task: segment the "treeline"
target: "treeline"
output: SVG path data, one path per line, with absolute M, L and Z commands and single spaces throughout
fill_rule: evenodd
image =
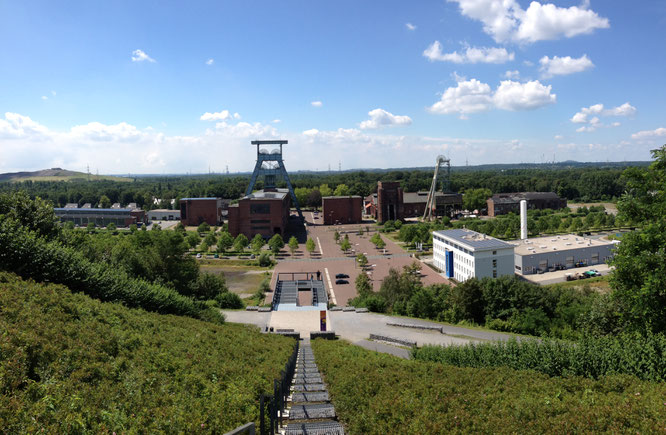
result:
M 244 195 L 249 182 L 249 175 L 207 175 L 203 176 L 173 176 L 137 178 L 129 182 L 105 180 L 93 181 L 76 180 L 68 182 L 30 181 L 13 183 L 9 182 L 0 183 L 0 191 L 26 190 L 32 198 L 39 196 L 57 206 L 63 206 L 68 203 L 90 203 L 94 206 L 119 202 L 124 205 L 133 202 L 146 210 L 158 208 L 178 208 L 178 199 L 186 197 L 217 197 L 236 199 Z M 622 175 L 624 167 L 588 167 L 580 168 L 476 170 L 452 170 L 450 188 L 453 192 L 478 191 L 497 193 L 528 191 L 552 191 L 569 200 L 611 200 L 618 197 L 625 191 L 626 183 Z M 365 171 L 361 170 L 346 172 L 304 173 L 292 173 L 290 177 L 295 190 L 302 189 L 299 201 L 306 205 L 319 204 L 321 196 L 335 193 L 339 186 L 344 185 L 343 192 L 349 195 L 358 195 L 365 197 L 377 191 L 377 181 L 399 181 L 406 192 L 429 190 L 432 178 L 432 170 L 409 170 Z M 262 181 L 258 180 L 256 189 L 263 188 Z M 286 187 L 283 182 L 279 187 Z
M 350 301 L 351 306 L 365 307 L 374 312 L 390 313 L 457 324 L 475 324 L 496 330 L 537 336 L 576 339 L 586 331 L 604 328 L 606 333 L 617 327 L 617 319 L 610 313 L 606 312 L 607 305 L 598 300 L 601 296 L 588 289 L 582 291 L 566 287 L 543 287 L 510 277 L 471 279 L 454 287 L 441 284 L 423 286 L 420 281 L 419 264 L 415 263 L 401 271 L 390 269 L 378 292 L 374 292 L 366 274 L 360 274 L 356 281 L 356 286 L 359 296 Z
M 130 307 L 138 307 L 159 313 L 184 315 L 216 321 L 224 321 L 215 307 L 231 301 L 223 277 L 202 273 L 192 258 L 183 254 L 188 250 L 183 237 L 179 232 L 153 231 L 137 231 L 125 235 L 92 234 L 79 230 L 62 230 L 50 206 L 39 199 L 30 201 L 26 193 L 0 194 L 0 269 L 16 273 L 25 278 L 31 278 L 41 282 L 52 282 L 65 285 L 74 291 L 79 291 L 104 301 L 120 302 Z

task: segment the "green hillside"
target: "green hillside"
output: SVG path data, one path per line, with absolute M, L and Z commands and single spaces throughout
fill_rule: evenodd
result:
M 34 181 L 61 181 L 84 180 L 101 180 L 124 181 L 132 181 L 132 178 L 103 175 L 97 175 L 57 168 L 53 168 L 35 171 L 28 171 L 9 173 L 4 173 L 0 174 L 0 182 L 7 181 L 11 182 Z
M 338 416 L 346 424 L 349 434 L 508 433 L 596 433 L 600 432 L 627 433 L 661 433 L 666 427 L 666 384 L 645 382 L 630 376 L 611 376 L 593 380 L 577 377 L 564 378 L 552 377 L 529 370 L 460 368 L 436 363 L 402 359 L 369 351 L 345 342 L 314 340 L 312 345 L 318 365 L 323 374 Z
M 111 303 L 104 303 L 80 293 L 73 294 L 65 286 L 25 281 L 13 274 L 2 272 L 0 276 L 0 429 L 4 433 L 115 433 L 221 433 L 258 418 L 258 397 L 261 391 L 268 391 L 289 357 L 294 343 L 292 339 L 260 333 L 255 329 L 238 325 L 219 325 L 186 317 L 162 315 Z

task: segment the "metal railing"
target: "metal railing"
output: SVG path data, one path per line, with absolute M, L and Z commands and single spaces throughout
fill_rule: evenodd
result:
M 290 393 L 290 390 L 294 375 L 299 348 L 299 342 L 297 339 L 292 353 L 280 375 L 280 379 L 275 379 L 273 383 L 273 395 L 263 394 L 260 397 L 260 406 L 259 431 L 260 435 L 276 434 L 282 424 L 287 399 Z M 268 417 L 269 427 L 266 426 L 266 417 Z

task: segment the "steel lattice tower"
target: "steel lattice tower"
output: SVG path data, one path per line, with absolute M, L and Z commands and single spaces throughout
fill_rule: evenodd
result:
M 425 209 L 423 217 L 423 220 L 430 220 L 435 216 L 436 202 L 436 194 L 438 186 L 438 177 L 443 165 L 446 164 L 446 171 L 443 175 L 442 184 L 442 192 L 448 192 L 450 189 L 450 160 L 440 154 L 437 159 L 432 182 L 428 195 Z
M 251 194 L 257 181 L 258 177 L 263 175 L 264 179 L 264 189 L 276 189 L 276 177 L 279 176 L 285 181 L 294 205 L 295 205 L 300 218 L 304 219 L 299 203 L 296 197 L 282 158 L 282 146 L 289 142 L 286 140 L 255 140 L 250 143 L 257 146 L 257 158 L 255 166 L 250 182 L 246 191 L 246 196 Z M 274 149 L 270 151 L 260 148 L 267 145 L 279 145 L 279 149 Z

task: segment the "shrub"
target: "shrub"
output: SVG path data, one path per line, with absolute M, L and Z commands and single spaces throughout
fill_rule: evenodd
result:
M 235 293 L 230 292 L 226 291 L 228 292 L 220 293 L 215 299 L 218 303 L 220 308 L 225 309 L 240 309 L 244 307 L 243 301 L 241 300 L 240 296 Z

